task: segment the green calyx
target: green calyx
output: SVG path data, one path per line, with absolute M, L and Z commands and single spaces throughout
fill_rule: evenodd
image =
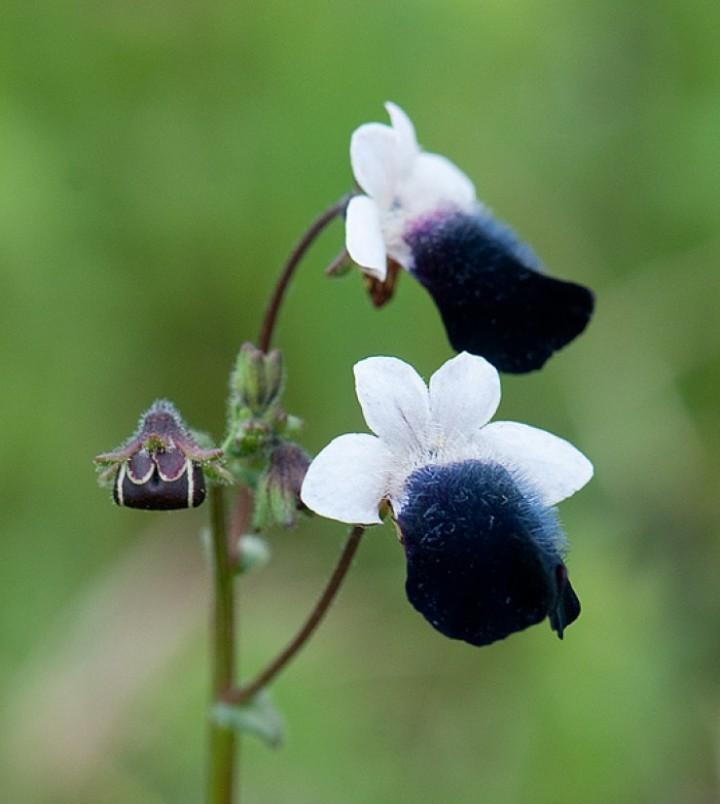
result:
M 253 416 L 262 416 L 279 400 L 284 381 L 284 374 L 281 351 L 275 349 L 265 353 L 246 341 L 240 349 L 230 381 L 231 401 L 238 409 L 247 409 Z
M 228 431 L 223 447 L 227 460 L 227 467 L 238 481 L 256 490 L 255 526 L 259 528 L 278 523 L 287 526 L 294 524 L 298 507 L 299 486 L 309 463 L 304 452 L 291 441 L 302 428 L 302 420 L 283 411 L 280 402 L 285 378 L 281 352 L 275 349 L 266 354 L 249 343 L 244 343 L 240 350 L 230 380 L 229 416 Z

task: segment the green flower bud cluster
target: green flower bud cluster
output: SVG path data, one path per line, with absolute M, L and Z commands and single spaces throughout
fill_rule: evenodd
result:
M 278 439 L 286 434 L 290 417 L 281 408 L 279 403 L 284 384 L 284 372 L 281 352 L 275 349 L 266 354 L 249 343 L 244 343 L 240 350 L 230 380 L 229 417 L 229 430 L 225 445 L 228 456 L 243 461 L 246 469 L 254 464 Z M 246 483 L 249 479 L 246 472 L 241 477 Z
M 244 343 L 240 350 L 230 380 L 229 421 L 228 434 L 223 446 L 228 462 L 227 467 L 239 481 L 255 489 L 255 509 L 253 523 L 255 529 L 262 530 L 274 524 L 291 527 L 296 523 L 297 513 L 302 507 L 299 500 L 299 493 L 309 462 L 307 454 L 291 440 L 303 426 L 301 420 L 286 413 L 280 403 L 285 377 L 281 352 L 275 349 L 266 354 L 249 343 Z

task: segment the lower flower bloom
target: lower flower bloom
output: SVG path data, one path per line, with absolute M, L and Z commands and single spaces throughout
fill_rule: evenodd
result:
M 367 423 L 377 435 L 349 434 L 334 439 L 311 463 L 300 494 L 304 504 L 319 514 L 353 524 L 378 524 L 381 506 L 388 502 L 407 557 L 406 593 L 411 603 L 441 634 L 476 645 L 486 645 L 547 618 L 558 635 L 579 616 L 580 604 L 569 582 L 564 559 L 565 541 L 553 506 L 586 484 L 592 475 L 592 464 L 568 442 L 541 430 L 515 422 L 489 422 L 500 401 L 500 385 L 497 370 L 482 358 L 462 353 L 442 366 L 430 379 L 429 390 L 411 366 L 391 357 L 368 358 L 355 366 L 357 392 Z

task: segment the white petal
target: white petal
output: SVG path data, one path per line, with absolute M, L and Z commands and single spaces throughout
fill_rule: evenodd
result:
M 433 422 L 444 435 L 456 434 L 471 437 L 492 418 L 499 404 L 501 396 L 500 378 L 497 371 L 488 361 L 481 357 L 462 352 L 447 362 L 431 376 L 429 385 L 431 416 Z
M 404 111 L 398 106 L 391 102 L 386 102 L 385 107 L 390 117 L 393 128 L 397 136 L 398 145 L 403 155 L 403 158 L 409 160 L 413 159 L 418 155 L 419 150 L 414 127 L 410 119 Z
M 377 123 L 365 124 L 356 129 L 351 138 L 350 153 L 353 172 L 358 183 L 365 192 L 383 206 L 389 206 L 397 193 L 400 183 L 410 175 L 414 167 L 419 151 L 412 123 L 404 112 L 394 104 L 388 103 L 386 107 L 391 119 L 392 127 Z
M 518 473 L 540 497 L 544 505 L 551 506 L 572 495 L 589 481 L 593 474 L 593 465 L 583 454 L 567 441 L 540 429 L 514 422 L 493 422 L 481 430 L 479 441 L 483 450 L 487 449 L 490 456 L 510 470 Z
M 351 136 L 350 153 L 352 170 L 359 185 L 368 195 L 382 203 L 387 201 L 391 195 L 396 181 L 396 156 L 398 148 L 397 134 L 388 126 L 377 123 L 362 124 Z
M 414 162 L 412 172 L 403 187 L 403 196 L 420 196 L 434 199 L 435 205 L 451 204 L 464 209 L 469 209 L 475 204 L 476 194 L 474 186 L 470 179 L 448 159 L 438 154 L 422 153 Z
M 377 204 L 366 196 L 360 195 L 352 198 L 348 206 L 346 214 L 346 248 L 351 258 L 368 274 L 384 282 L 387 272 L 387 256 L 381 228 Z
M 391 449 L 399 451 L 401 456 L 408 451 L 415 451 L 426 443 L 430 416 L 428 392 L 424 381 L 410 365 L 395 357 L 369 357 L 355 364 L 356 391 L 367 424 Z
M 391 468 L 391 456 L 379 438 L 366 434 L 346 434 L 336 438 L 325 447 L 312 462 L 305 477 L 301 490 L 301 499 L 307 507 L 324 517 L 351 524 L 378 524 L 382 521 L 378 513 L 379 505 L 386 494 Z

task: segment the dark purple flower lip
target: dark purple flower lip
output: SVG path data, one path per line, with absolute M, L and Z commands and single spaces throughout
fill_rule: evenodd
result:
M 113 491 L 114 500 L 119 505 L 150 510 L 168 510 L 199 506 L 204 499 L 206 491 L 202 465 L 217 460 L 222 456 L 222 450 L 208 450 L 200 447 L 185 426 L 178 412 L 171 403 L 162 400 L 156 402 L 141 419 L 137 432 L 116 451 L 97 456 L 95 462 L 108 468 L 104 471 L 115 472 Z
M 594 296 L 589 289 L 574 283 L 555 279 L 542 272 L 540 263 L 529 247 L 522 243 L 509 228 L 480 207 L 472 214 L 447 209 L 413 222 L 404 237 L 414 256 L 411 272 L 432 296 L 444 322 L 450 343 L 456 351 L 465 351 L 485 357 L 502 372 L 523 373 L 541 368 L 550 356 L 576 338 L 587 326 L 594 310 Z
M 443 635 L 481 647 L 549 618 L 552 629 L 562 638 L 564 629 L 578 617 L 581 606 L 569 582 L 562 556 L 564 540 L 553 509 L 542 506 L 529 491 L 522 489 L 506 469 L 495 463 L 472 460 L 454 464 L 425 466 L 409 476 L 406 487 L 407 501 L 396 518 L 407 557 L 406 593 L 411 604 Z
M 201 465 L 188 459 L 183 462 L 182 471 L 175 479 L 167 480 L 162 477 L 155 463 L 146 478 L 139 483 L 130 476 L 129 463 L 122 464 L 118 471 L 113 489 L 113 500 L 120 506 L 149 510 L 173 510 L 196 507 L 204 501 L 206 494 L 205 480 Z

